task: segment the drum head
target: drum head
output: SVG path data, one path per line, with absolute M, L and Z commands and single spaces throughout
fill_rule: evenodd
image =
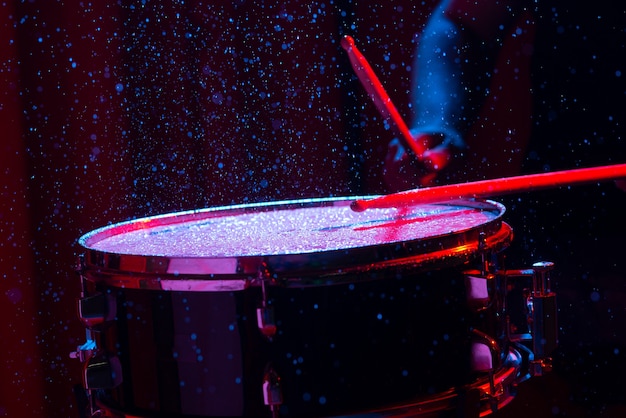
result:
M 352 198 L 325 198 L 212 208 L 144 218 L 105 227 L 84 235 L 78 242 L 86 249 L 85 266 L 102 272 L 104 279 L 114 286 L 171 290 L 237 290 L 246 287 L 264 272 L 277 282 L 290 285 L 330 284 L 341 279 L 347 273 L 400 265 L 425 268 L 466 262 L 483 249 L 508 246 L 512 236 L 510 227 L 501 221 L 505 208 L 496 202 L 463 200 L 442 204 L 414 205 L 402 208 L 371 209 L 356 213 L 349 208 Z

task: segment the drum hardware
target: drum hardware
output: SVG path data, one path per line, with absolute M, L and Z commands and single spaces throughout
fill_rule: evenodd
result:
M 552 366 L 551 352 L 556 348 L 558 341 L 557 308 L 556 301 L 556 294 L 551 291 L 550 282 L 550 272 L 554 267 L 554 263 L 550 262 L 538 262 L 532 265 L 535 273 L 533 277 L 533 289 L 531 302 L 532 314 L 533 349 L 534 357 L 530 363 L 532 375 L 541 375 L 547 371 L 550 371 Z
M 487 372 L 488 390 L 483 392 L 473 389 L 474 395 L 478 395 L 478 402 L 481 396 L 486 399 L 487 408 L 493 413 L 498 410 L 500 399 L 504 397 L 504 388 L 500 385 L 496 386 L 494 370 L 501 365 L 501 350 L 497 341 L 487 334 L 477 329 L 471 329 L 472 337 L 478 340 L 472 344 L 471 355 L 471 366 L 474 371 Z M 478 252 L 481 258 L 481 271 L 470 271 L 465 273 L 468 306 L 478 312 L 487 310 L 492 302 L 490 295 L 496 295 L 496 281 L 493 272 L 495 265 L 488 257 L 490 253 L 488 249 L 486 233 L 482 231 L 478 235 Z
M 76 352 L 70 353 L 70 358 L 78 358 L 83 364 L 83 371 L 82 380 L 89 410 L 89 417 L 95 417 L 102 416 L 102 412 L 98 406 L 95 391 L 100 390 L 108 390 L 119 386 L 122 382 L 122 367 L 118 357 L 97 349 L 96 343 L 88 335 L 87 340 L 83 345 L 79 346 Z
M 84 269 L 84 255 L 80 255 L 78 260 L 76 272 L 80 279 L 81 287 L 81 291 L 77 304 L 78 318 L 87 329 L 98 329 L 114 322 L 117 311 L 115 298 L 109 293 L 106 294 L 98 291 L 89 289 L 90 285 L 89 282 L 83 273 Z
M 118 386 L 122 383 L 122 371 L 121 364 L 117 356 L 108 354 L 103 351 L 99 351 L 87 359 L 84 369 L 84 382 L 86 390 L 107 389 L 112 389 Z
M 70 353 L 70 358 L 78 359 L 83 363 L 87 361 L 87 359 L 93 356 L 97 350 L 96 342 L 92 338 L 91 331 L 87 330 L 86 341 L 82 345 L 78 346 L 76 351 Z
M 540 376 L 552 369 L 552 359 L 550 355 L 558 344 L 558 333 L 557 316 L 556 293 L 552 292 L 550 284 L 550 272 L 554 267 L 554 263 L 542 261 L 533 264 L 532 269 L 512 270 L 503 272 L 506 278 L 518 280 L 522 278 L 530 279 L 530 287 L 523 290 L 525 299 L 526 312 L 527 332 L 517 332 L 516 326 L 508 314 L 506 320 L 507 324 L 506 329 L 507 338 L 510 342 L 530 345 L 529 368 L 529 376 Z M 511 311 L 511 306 L 504 311 Z
M 82 345 L 78 346 L 76 351 L 70 353 L 70 358 L 75 358 L 84 363 L 99 350 L 95 341 L 94 328 L 99 325 L 105 323 L 105 318 L 109 318 L 109 311 L 108 303 L 105 304 L 103 298 L 91 298 L 87 297 L 87 282 L 85 278 L 82 274 L 84 263 L 84 254 L 80 254 L 75 270 L 76 274 L 80 277 L 81 289 L 80 296 L 77 302 L 78 317 L 81 322 L 86 328 L 86 340 Z
M 83 365 L 83 372 L 82 376 L 83 386 L 86 393 L 90 417 L 102 416 L 102 412 L 96 404 L 96 398 L 93 394 L 94 391 L 112 389 L 122 384 L 122 367 L 118 357 L 107 353 L 98 347 L 99 334 L 102 329 L 115 321 L 116 313 L 116 302 L 113 295 L 99 292 L 89 292 L 89 282 L 83 274 L 84 262 L 84 255 L 80 255 L 78 261 L 76 271 L 80 278 L 81 284 L 80 296 L 77 302 L 77 311 L 79 319 L 86 329 L 86 340 L 82 345 L 78 346 L 76 351 L 70 353 L 70 358 L 78 359 Z
M 492 253 L 489 249 L 486 233 L 482 231 L 478 234 L 477 245 L 477 251 L 480 256 L 480 269 L 464 271 L 467 304 L 469 308 L 477 312 L 483 311 L 489 308 L 494 301 L 492 296 L 498 293 L 496 276 L 494 272 L 498 263 L 488 257 Z
M 280 377 L 272 367 L 271 365 L 268 365 L 263 380 L 263 394 L 264 404 L 270 407 L 272 417 L 275 418 L 279 416 L 279 408 L 283 402 L 283 398 L 281 386 L 281 381 Z
M 268 304 L 267 286 L 272 283 L 272 276 L 266 263 L 261 263 L 257 278 L 261 288 L 261 300 L 260 307 L 257 308 L 257 325 L 264 338 L 271 342 L 277 331 L 277 327 L 274 314 L 274 308 Z M 283 402 L 283 396 L 281 386 L 281 378 L 269 362 L 265 368 L 262 386 L 264 404 L 270 408 L 271 416 L 275 418 L 279 417 L 279 409 Z
M 476 329 L 472 329 L 472 336 L 478 341 L 473 344 L 471 352 L 472 356 L 471 363 L 473 370 L 481 372 L 487 372 L 488 385 L 489 391 L 484 395 L 488 398 L 488 403 L 492 412 L 498 411 L 499 398 L 503 395 L 504 391 L 501 386 L 496 387 L 495 377 L 494 373 L 497 367 L 499 367 L 501 362 L 501 350 L 496 340 L 485 333 Z M 484 348 L 488 349 L 487 353 L 490 355 L 486 359 L 484 354 L 485 350 Z
M 115 300 L 111 294 L 105 294 L 98 292 L 89 296 L 81 296 L 77 303 L 78 315 L 81 322 L 88 328 L 94 328 L 101 326 L 114 320 L 116 315 L 116 304 Z
M 529 326 L 532 320 L 531 316 L 532 310 L 530 303 L 532 299 L 530 287 L 524 286 L 520 296 L 523 301 L 523 308 L 511 306 L 511 302 L 505 301 L 504 309 L 506 325 L 505 332 L 507 340 L 516 343 L 532 341 L 532 336 Z M 507 270 L 499 272 L 505 279 L 505 287 L 508 295 L 513 293 L 518 283 L 521 284 L 521 279 L 531 279 L 534 275 L 534 270 L 530 269 L 521 269 L 517 270 Z M 516 312 L 518 317 L 523 316 L 523 324 L 518 320 L 511 318 Z M 515 311 L 515 308 L 524 311 L 520 313 Z
M 258 279 L 260 283 L 262 294 L 261 306 L 257 308 L 257 325 L 262 335 L 270 341 L 276 335 L 277 328 L 275 320 L 273 307 L 268 304 L 267 292 L 266 285 L 273 279 L 266 264 L 263 262 L 259 268 Z
M 477 329 L 472 329 L 471 332 L 473 337 L 478 341 L 473 344 L 488 348 L 489 358 L 485 359 L 481 354 L 485 351 L 478 348 L 472 349 L 472 355 L 482 357 L 481 359 L 473 358 L 473 370 L 478 371 L 485 371 L 492 370 L 497 367 L 498 367 L 501 361 L 501 356 L 502 352 L 496 339 Z M 486 359 L 488 363 L 484 363 Z
M 478 270 L 465 271 L 466 302 L 469 308 L 477 313 L 488 309 L 492 302 L 490 295 L 494 294 L 492 288 L 494 287 L 495 277 L 493 274 L 484 275 Z
M 487 257 L 487 248 L 488 250 L 487 242 L 487 238 L 485 232 L 481 231 L 478 235 L 478 251 L 481 257 L 482 276 L 487 276 L 492 270 L 491 266 Z

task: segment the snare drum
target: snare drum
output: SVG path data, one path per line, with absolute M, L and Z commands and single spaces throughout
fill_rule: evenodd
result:
M 78 311 L 89 338 L 76 354 L 84 361 L 84 385 L 90 396 L 92 412 L 107 416 L 330 416 L 360 414 L 397 416 L 437 414 L 469 407 L 483 413 L 510 401 L 509 389 L 520 375 L 521 354 L 507 344 L 502 316 L 504 289 L 487 273 L 513 238 L 511 229 L 502 219 L 505 207 L 492 201 L 464 201 L 352 212 L 347 198 L 329 198 L 215 208 L 144 218 L 100 228 L 79 238 L 85 250 L 79 271 L 83 288 Z

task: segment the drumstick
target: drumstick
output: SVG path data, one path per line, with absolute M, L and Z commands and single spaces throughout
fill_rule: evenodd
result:
M 356 46 L 354 39 L 346 34 L 341 41 L 342 48 L 347 52 L 354 71 L 372 100 L 384 118 L 393 123 L 399 131 L 406 145 L 418 159 L 422 159 L 425 148 L 424 144 L 414 140 L 406 124 L 393 103 L 376 75 L 366 59 Z
M 438 203 L 456 199 L 477 198 L 485 198 L 519 192 L 531 191 L 561 186 L 595 182 L 606 180 L 626 178 L 626 164 L 611 165 L 536 174 L 494 179 L 409 190 L 401 192 L 382 196 L 367 200 L 356 200 L 351 203 L 352 210 L 358 212 L 373 208 L 403 207 L 415 204 Z

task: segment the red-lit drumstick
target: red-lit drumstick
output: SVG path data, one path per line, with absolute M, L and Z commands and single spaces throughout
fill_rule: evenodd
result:
M 362 53 L 358 50 L 352 37 L 345 35 L 341 42 L 342 47 L 346 50 L 354 71 L 370 97 L 378 109 L 382 116 L 396 126 L 404 141 L 406 146 L 410 149 L 417 158 L 421 159 L 426 147 L 423 143 L 414 140 L 406 124 L 388 95 L 371 67 Z
M 487 198 L 500 195 L 551 188 L 560 186 L 620 179 L 626 177 L 626 164 L 619 164 L 589 168 L 577 169 L 488 180 L 409 190 L 402 192 L 386 195 L 367 200 L 356 200 L 351 204 L 351 208 L 358 212 L 373 208 L 403 207 L 415 204 L 438 203 L 457 199 L 472 198 Z

